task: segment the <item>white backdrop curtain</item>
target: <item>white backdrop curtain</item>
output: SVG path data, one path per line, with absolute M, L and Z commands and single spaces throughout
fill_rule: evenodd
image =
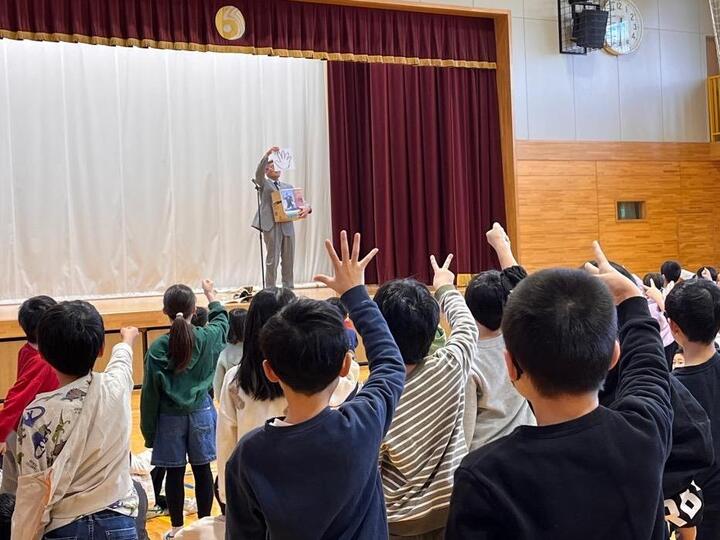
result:
M 250 224 L 257 204 L 250 179 L 263 152 L 273 144 L 294 149 L 296 165 L 283 179 L 303 188 L 315 211 L 309 220 L 296 226 L 296 283 L 308 282 L 315 272 L 328 270 L 321 241 L 331 233 L 326 76 L 323 62 L 232 54 L 184 52 L 0 39 L 0 300 L 20 299 L 40 293 L 58 296 L 93 296 L 161 292 L 172 283 L 181 282 L 197 288 L 202 277 L 212 277 L 220 289 L 261 283 L 258 236 Z

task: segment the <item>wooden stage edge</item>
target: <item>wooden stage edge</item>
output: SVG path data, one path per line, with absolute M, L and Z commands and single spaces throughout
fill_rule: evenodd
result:
M 170 321 L 162 311 L 162 295 L 89 300 L 98 310 L 103 318 L 105 326 L 107 332 L 117 332 L 120 328 L 130 325 L 146 330 L 170 327 Z M 24 339 L 24 334 L 17 321 L 17 315 L 20 304 L 0 305 L 0 341 L 12 341 Z M 336 296 L 334 291 L 326 287 L 295 288 L 295 293 L 299 296 L 320 300 L 324 300 Z M 218 292 L 218 299 L 226 304 L 227 310 L 239 307 L 248 307 L 249 303 L 238 303 L 232 301 L 232 293 Z M 203 294 L 198 294 L 197 306 L 207 306 L 207 301 Z M 372 295 L 377 290 L 377 286 L 369 285 L 368 289 Z

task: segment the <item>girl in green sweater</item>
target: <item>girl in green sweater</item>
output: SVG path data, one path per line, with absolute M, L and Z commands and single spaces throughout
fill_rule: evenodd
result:
M 146 447 L 153 448 L 151 465 L 167 469 L 166 494 L 172 529 L 163 538 L 172 538 L 183 526 L 184 480 L 185 468 L 188 460 L 193 470 L 199 518 L 210 515 L 213 499 L 213 480 L 209 464 L 216 459 L 215 433 L 217 416 L 209 391 L 212 385 L 217 358 L 225 343 L 228 330 L 228 315 L 220 302 L 216 301 L 212 281 L 205 279 L 201 285 L 209 303 L 209 323 L 203 327 L 192 327 L 191 320 L 196 310 L 196 296 L 186 285 L 173 285 L 165 292 L 163 312 L 173 321 L 169 333 L 160 337 L 151 344 L 145 359 L 145 372 L 141 400 L 141 428 Z

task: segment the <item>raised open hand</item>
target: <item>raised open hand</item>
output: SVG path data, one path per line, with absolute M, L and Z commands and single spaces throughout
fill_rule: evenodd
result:
M 366 268 L 379 251 L 376 247 L 372 250 L 360 261 L 360 252 L 361 236 L 359 232 L 355 234 L 351 254 L 346 231 L 342 231 L 340 237 L 341 259 L 337 254 L 330 239 L 325 241 L 325 246 L 334 270 L 334 277 L 321 274 L 314 276 L 313 280 L 323 283 L 340 295 L 359 285 L 364 285 L 364 273 Z

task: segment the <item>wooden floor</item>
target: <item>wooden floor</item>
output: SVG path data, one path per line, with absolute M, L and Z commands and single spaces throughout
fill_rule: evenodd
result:
M 133 423 L 131 441 L 131 451 L 135 454 L 139 454 L 146 450 L 144 447 L 144 442 L 140 430 L 140 390 L 133 391 L 132 402 L 132 419 Z M 171 528 L 170 520 L 169 516 L 162 516 L 147 521 L 147 529 L 150 540 L 161 540 L 163 534 Z M 192 488 L 194 480 L 189 467 L 186 476 L 186 497 L 194 497 L 194 491 Z M 197 518 L 196 514 L 185 516 L 185 525 L 194 522 Z M 218 515 L 220 511 L 216 502 L 213 507 L 213 515 Z M 216 466 L 214 462 L 212 465 L 214 475 L 216 472 Z

